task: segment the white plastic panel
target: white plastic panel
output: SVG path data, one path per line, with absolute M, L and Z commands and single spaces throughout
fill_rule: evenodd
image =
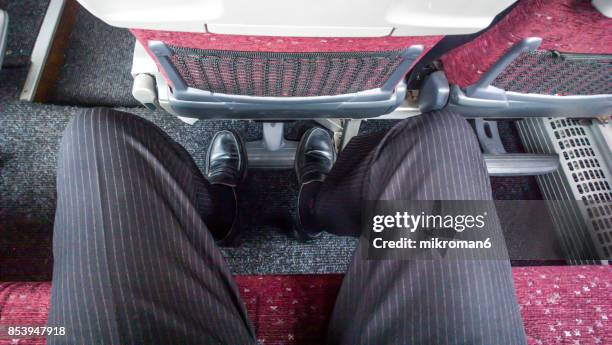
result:
M 442 0 L 297 0 L 290 1 L 280 0 L 130 0 L 77 0 L 93 14 L 111 25 L 119 27 L 174 31 L 205 32 L 207 27 L 209 32 L 224 34 L 265 35 L 305 37 L 374 37 L 387 35 L 392 32 L 398 36 L 440 35 L 473 33 L 486 27 L 498 13 L 516 1 L 514 0 L 472 0 L 468 1 Z
M 132 68 L 131 73 L 133 77 L 139 74 L 153 74 L 159 71 L 155 62 L 147 52 L 140 42 L 136 40 L 134 49 L 133 58 Z
M 609 18 L 612 18 L 612 0 L 592 0 L 592 2 L 593 6 L 597 9 L 604 15 Z

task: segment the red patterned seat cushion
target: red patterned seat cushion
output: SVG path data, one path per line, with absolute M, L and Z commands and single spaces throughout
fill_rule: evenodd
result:
M 562 344 L 566 345 L 581 344 L 612 344 L 612 266 L 541 266 L 513 268 L 517 294 L 523 319 L 530 344 Z M 265 344 L 321 344 L 342 278 L 342 275 L 278 275 L 274 276 L 237 276 L 237 280 L 240 291 L 261 342 Z M 0 327 L 11 325 L 45 325 L 49 304 L 50 282 L 7 282 L 0 284 Z M 5 339 L 0 339 L 0 344 L 44 344 L 44 339 Z
M 606 17 L 591 5 L 591 1 L 585 0 L 521 0 L 503 19 L 475 39 L 450 51 L 441 58 L 448 80 L 452 83 L 465 87 L 474 83 L 515 43 L 525 38 L 535 36 L 543 39 L 540 50 L 549 50 L 567 53 L 598 54 L 612 54 L 612 19 Z

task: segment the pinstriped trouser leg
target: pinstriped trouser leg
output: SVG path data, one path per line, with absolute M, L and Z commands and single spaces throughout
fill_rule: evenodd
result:
M 155 126 L 136 116 L 103 109 L 95 109 L 77 115 L 68 126 L 61 144 L 57 178 L 58 200 L 54 233 L 54 270 L 49 324 L 55 326 L 66 326 L 66 337 L 49 337 L 48 344 L 247 344 L 255 342 L 254 333 L 232 277 L 202 218 L 201 208 L 211 203 L 207 190 L 210 186 L 202 177 L 187 153 Z
M 496 261 L 470 260 L 470 253 L 465 254 L 465 260 L 416 260 L 406 261 L 392 260 L 368 261 L 362 259 L 362 254 L 358 249 L 345 277 L 337 300 L 328 334 L 329 344 L 526 344 L 525 335 L 514 291 L 509 261 Z M 316 213 L 323 227 L 331 232 L 342 235 L 360 236 L 361 200 L 491 200 L 491 187 L 477 141 L 465 120 L 447 111 L 439 111 L 402 121 L 383 137 L 377 135 L 355 138 L 342 153 L 319 194 Z M 488 230 L 496 236 L 502 236 L 499 223 L 495 223 Z

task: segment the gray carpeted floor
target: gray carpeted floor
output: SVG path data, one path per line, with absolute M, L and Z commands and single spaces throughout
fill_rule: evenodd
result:
M 128 30 L 109 26 L 89 13 L 85 8 L 80 8 L 75 24 L 69 39 L 68 48 L 65 53 L 65 62 L 49 101 L 56 104 L 78 105 L 85 106 L 135 107 L 140 105 L 131 95 L 132 82 L 131 69 L 135 39 Z

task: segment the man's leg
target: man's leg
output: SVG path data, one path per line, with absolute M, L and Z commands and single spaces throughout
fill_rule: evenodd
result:
M 509 260 L 471 260 L 467 251 L 465 259 L 439 260 L 362 260 L 362 252 L 358 249 L 343 282 L 336 304 L 329 329 L 329 344 L 525 344 L 525 335 L 515 295 Z M 383 137 L 379 136 L 356 137 L 340 155 L 336 164 L 323 184 L 316 200 L 314 214 L 323 229 L 341 235 L 359 236 L 362 228 L 360 211 L 363 200 L 491 200 L 490 183 L 478 144 L 468 123 L 458 116 L 446 111 L 439 111 L 402 121 Z M 497 236 L 502 236 L 499 223 L 495 222 L 488 231 Z
M 49 344 L 245 344 L 255 342 L 254 333 L 232 277 L 207 225 L 208 221 L 222 227 L 227 221 L 212 222 L 224 208 L 232 213 L 233 192 L 223 186 L 211 186 L 202 176 L 186 151 L 155 126 L 136 116 L 105 109 L 95 109 L 77 115 L 66 129 L 60 150 L 57 183 L 58 202 L 54 232 L 54 269 L 49 325 L 66 327 L 66 336 L 48 337 Z

